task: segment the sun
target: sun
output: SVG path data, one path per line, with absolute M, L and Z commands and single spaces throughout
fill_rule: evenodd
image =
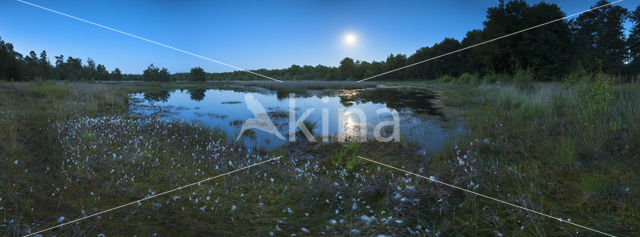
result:
M 349 33 L 345 35 L 344 42 L 348 45 L 352 45 L 356 43 L 357 39 L 356 35 L 351 33 Z

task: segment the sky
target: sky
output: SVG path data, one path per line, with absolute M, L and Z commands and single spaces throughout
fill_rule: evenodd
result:
M 391 53 L 411 54 L 421 47 L 433 45 L 446 37 L 462 39 L 467 31 L 481 28 L 486 16 L 486 9 L 498 4 L 497 0 L 397 1 L 341 1 L 335 0 L 313 1 L 260 1 L 152 0 L 66 1 L 24 0 L 35 4 L 136 35 L 245 69 L 271 69 L 288 67 L 292 65 L 321 65 L 335 66 L 345 57 L 369 61 L 383 61 Z M 6 42 L 12 43 L 17 51 L 25 55 L 32 50 L 38 53 L 45 49 L 50 59 L 59 54 L 84 59 L 90 58 L 112 70 L 117 67 L 125 73 L 140 73 L 150 64 L 168 68 L 170 72 L 185 72 L 194 67 L 199 66 L 210 72 L 234 71 L 234 69 L 166 48 L 47 11 L 13 0 L 1 0 L 0 5 L 0 37 Z M 558 4 L 567 15 L 589 9 L 597 0 L 549 0 L 545 2 Z M 618 4 L 631 10 L 640 4 L 640 0 L 626 0 Z M 353 43 L 346 43 L 347 34 L 351 35 Z M 527 1 L 533 4 L 541 1 Z

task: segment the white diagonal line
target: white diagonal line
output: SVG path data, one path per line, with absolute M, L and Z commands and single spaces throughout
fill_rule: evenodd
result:
M 456 189 L 478 196 L 498 202 L 507 205 L 527 211 L 536 214 L 556 220 L 562 222 L 570 224 L 574 226 L 595 232 L 606 236 L 615 237 L 614 235 L 610 234 L 591 228 L 581 225 L 572 222 L 566 221 L 561 218 L 556 217 L 540 212 L 527 208 L 513 204 L 512 203 L 495 198 L 473 191 L 440 181 L 433 178 L 429 178 L 425 176 L 402 169 L 373 160 L 361 156 L 357 156 L 358 158 L 389 168 L 409 174 L 422 178 L 426 179 L 433 182 Z
M 528 31 L 537 28 L 553 23 L 560 21 L 579 15 L 583 13 L 588 12 L 604 7 L 618 3 L 624 0 L 619 0 L 606 4 L 573 14 L 544 23 L 521 30 L 498 37 L 463 48 L 424 60 L 414 63 L 398 68 L 382 73 L 372 76 L 366 78 L 358 81 L 359 82 L 368 80 L 384 75 L 401 70 L 421 64 L 430 61 L 446 56 L 463 51 L 482 45 L 505 38 Z
M 22 0 L 16 0 L 16 1 L 32 6 L 54 13 L 64 16 L 87 23 L 109 30 L 119 33 L 151 43 L 180 52 L 193 56 L 216 63 L 235 69 L 242 71 L 261 77 L 269 79 L 274 81 L 281 82 L 283 81 L 274 78 L 251 71 L 232 65 L 223 62 L 207 57 L 171 46 L 161 43 L 139 36 L 116 29 L 106 26 L 87 20 L 64 13 Z
M 89 218 L 99 215 L 122 208 L 128 206 L 150 199 L 183 189 L 204 182 L 224 176 L 248 169 L 252 167 L 260 165 L 269 162 L 280 159 L 283 156 L 279 156 L 274 158 L 260 162 L 241 168 L 225 173 L 218 175 L 196 182 L 176 188 L 160 193 L 138 200 L 105 210 L 83 217 L 51 227 L 32 233 L 23 236 L 26 237 L 31 236 L 50 230 L 57 228 L 83 220 Z

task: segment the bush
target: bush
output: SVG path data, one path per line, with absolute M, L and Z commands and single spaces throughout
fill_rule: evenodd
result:
M 347 146 L 333 153 L 331 158 L 335 163 L 335 165 L 339 167 L 343 167 L 349 172 L 353 172 L 358 164 L 360 159 L 357 157 L 358 151 L 359 143 L 355 142 L 350 142 Z
M 463 74 L 455 80 L 454 79 L 453 83 L 460 84 L 466 84 L 475 83 L 479 83 L 478 75 L 476 74 L 465 73 Z
M 582 117 L 592 122 L 598 123 L 608 121 L 612 111 L 611 112 L 612 89 L 610 82 L 607 76 L 601 74 L 596 77 L 595 82 L 586 84 L 584 89 L 578 92 L 579 98 L 579 103 L 582 114 Z
M 443 83 L 451 83 L 455 78 L 448 75 L 445 75 L 441 77 L 436 81 Z
M 610 138 L 613 133 L 620 129 L 620 122 L 616 120 L 612 110 L 613 95 L 612 93 L 613 89 L 609 78 L 606 75 L 600 74 L 595 77 L 595 81 L 590 83 L 585 84 L 584 88 L 577 91 L 577 98 L 580 115 L 580 119 L 583 127 L 582 131 L 587 147 L 591 149 L 597 149 Z
M 583 67 L 580 66 L 564 78 L 566 79 L 563 80 L 567 83 L 573 84 L 581 82 L 583 82 L 583 83 L 592 81 L 592 75 L 587 72 Z
M 480 77 L 478 75 L 474 74 L 473 73 L 473 78 L 472 76 L 468 83 L 471 85 L 479 85 L 481 82 Z

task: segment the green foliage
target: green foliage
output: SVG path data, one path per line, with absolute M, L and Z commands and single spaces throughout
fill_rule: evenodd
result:
M 122 79 L 122 74 L 119 68 L 115 68 L 112 72 L 111 75 L 111 79 L 117 81 L 123 80 Z
M 629 57 L 631 62 L 628 66 L 630 74 L 635 74 L 640 73 L 640 4 L 632 13 L 630 17 L 633 22 L 633 25 L 626 43 L 629 49 Z
M 360 163 L 360 159 L 357 157 L 358 151 L 359 143 L 355 142 L 350 142 L 344 147 L 333 153 L 332 154 L 331 158 L 336 166 L 340 167 L 344 167 L 348 172 L 353 172 L 356 168 L 356 166 Z
M 591 125 L 604 123 L 608 123 L 612 118 L 612 109 L 611 105 L 612 101 L 612 88 L 609 77 L 600 74 L 596 76 L 595 82 L 585 84 L 585 88 L 577 92 L 578 100 L 581 113 L 585 125 Z
M 591 81 L 592 75 L 585 70 L 583 66 L 578 66 L 576 69 L 565 77 L 565 82 L 572 84 L 581 83 L 586 83 Z
M 609 77 L 599 73 L 595 78 L 595 82 L 586 83 L 583 89 L 577 91 L 577 98 L 582 128 L 585 135 L 583 137 L 586 147 L 595 150 L 599 150 L 621 127 L 621 121 L 618 117 L 614 116 L 613 104 L 613 90 Z
M 441 77 L 436 81 L 443 83 L 450 83 L 455 80 L 455 78 L 448 75 L 445 75 Z
M 589 14 L 582 14 L 574 20 L 575 31 L 573 44 L 575 48 L 575 52 L 573 56 L 586 70 L 593 73 L 598 72 L 603 72 L 608 74 L 617 75 L 623 73 L 628 52 L 627 46 L 625 40 L 623 23 L 627 20 L 628 10 L 618 5 L 609 5 L 608 0 L 600 0 L 591 7 L 602 7 L 596 11 L 593 11 Z
M 356 66 L 354 60 L 351 58 L 347 57 L 340 61 L 340 65 L 338 68 L 338 72 L 340 80 L 351 80 L 355 79 L 356 75 L 355 74 Z
M 204 70 L 200 67 L 195 67 L 190 69 L 190 77 L 192 81 L 206 81 L 206 74 Z
M 148 68 L 144 70 L 143 75 L 144 80 L 147 81 L 167 81 L 171 80 L 170 74 L 166 68 L 162 68 L 162 69 L 155 67 L 152 63 Z
M 455 80 L 452 82 L 455 84 L 479 84 L 479 78 L 477 74 L 465 73 L 463 74 Z

